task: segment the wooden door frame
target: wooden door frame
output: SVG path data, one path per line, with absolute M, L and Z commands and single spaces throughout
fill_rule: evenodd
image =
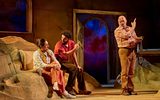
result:
M 125 15 L 126 13 L 125 12 L 121 12 L 107 11 L 94 10 L 90 10 L 78 9 L 73 9 L 73 38 L 76 43 L 77 41 L 77 33 L 78 35 L 77 30 L 77 14 L 94 14 L 109 15 Z M 108 81 L 112 83 L 113 83 L 114 80 L 110 80 L 110 76 L 109 73 L 107 73 L 107 81 Z M 108 72 L 109 70 L 110 70 L 109 67 L 107 67 Z M 109 62 L 107 66 L 109 66 L 110 66 Z

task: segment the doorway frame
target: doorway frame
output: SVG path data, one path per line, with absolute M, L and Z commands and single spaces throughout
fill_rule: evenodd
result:
M 108 15 L 126 15 L 126 13 L 124 12 L 108 11 L 96 10 L 92 10 L 78 9 L 73 9 L 73 29 L 72 27 L 73 31 L 73 40 L 77 43 L 78 42 L 77 39 L 77 33 L 78 35 L 77 29 L 78 31 L 77 21 L 78 17 L 77 19 L 77 14 L 93 14 Z M 110 74 L 107 72 L 107 79 L 106 79 L 109 83 L 113 83 L 115 81 L 111 79 L 110 78 Z M 107 70 L 108 72 L 110 69 L 110 65 L 108 62 L 107 64 L 108 68 L 107 66 Z M 108 85 L 102 85 L 102 87 L 108 87 Z M 84 63 L 84 61 L 81 62 Z M 78 53 L 77 56 L 78 58 Z M 83 63 L 82 65 L 84 65 Z

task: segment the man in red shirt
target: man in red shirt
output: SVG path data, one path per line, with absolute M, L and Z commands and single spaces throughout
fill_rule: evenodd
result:
M 77 59 L 76 53 L 76 49 L 79 48 L 79 45 L 77 44 L 72 40 L 71 41 L 71 36 L 70 32 L 62 32 L 61 40 L 57 42 L 55 46 L 54 53 L 56 57 L 59 61 L 60 62 L 62 67 L 60 68 L 70 74 L 69 75 L 68 81 L 66 86 L 66 90 L 71 94 L 76 94 L 73 88 L 74 84 L 75 86 L 75 82 L 76 76 L 78 81 L 79 94 L 82 94 L 87 95 L 91 94 L 91 91 L 87 91 L 86 88 L 84 78 L 83 71 L 82 67 L 79 66 Z

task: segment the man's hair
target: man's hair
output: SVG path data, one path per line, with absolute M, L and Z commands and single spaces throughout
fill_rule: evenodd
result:
M 45 41 L 47 41 L 43 38 L 39 39 L 37 39 L 36 42 L 37 46 L 40 48 L 44 46 L 45 45 Z
M 70 39 L 71 37 L 71 32 L 67 31 L 63 31 L 65 32 L 60 33 Z

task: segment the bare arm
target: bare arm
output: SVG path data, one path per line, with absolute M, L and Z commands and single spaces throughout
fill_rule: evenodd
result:
M 50 66 L 60 69 L 61 67 L 60 63 L 59 62 L 56 58 L 54 54 L 51 50 L 48 50 L 48 52 L 51 57 L 53 61 L 51 62 Z
M 77 68 L 81 71 L 83 71 L 82 67 L 79 66 L 76 53 L 74 51 L 73 55 L 75 64 L 76 64 Z
M 65 52 L 63 52 L 64 54 L 69 55 L 73 54 L 78 47 L 79 49 L 79 45 L 77 44 L 75 44 L 73 49 L 69 51 Z
M 75 64 L 77 65 L 75 66 L 79 66 L 76 53 L 74 51 L 73 55 Z

